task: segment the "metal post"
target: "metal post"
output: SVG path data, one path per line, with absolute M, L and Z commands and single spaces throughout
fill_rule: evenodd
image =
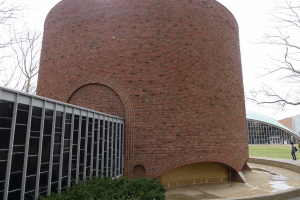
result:
M 36 200 L 38 198 L 39 190 L 40 171 L 41 161 L 42 152 L 43 136 L 44 125 L 45 117 L 45 112 L 46 102 L 44 99 L 43 103 L 42 114 L 41 118 L 40 133 L 39 146 L 38 155 L 37 172 L 36 179 L 35 196 Z
M 281 130 L 279 133 L 280 140 L 280 144 L 283 144 L 283 134 Z
M 125 158 L 124 154 L 125 156 L 124 151 L 124 133 L 125 125 L 124 127 L 125 121 L 123 121 L 122 125 L 124 125 L 120 127 L 122 127 L 122 172 L 123 174 L 124 164 L 124 156 Z
M 92 128 L 92 134 L 91 149 L 91 156 L 90 154 L 91 158 L 90 165 L 90 170 L 91 174 L 90 179 L 92 179 L 93 169 L 93 161 L 94 157 L 93 159 L 94 154 L 93 156 L 94 144 L 94 133 L 95 117 L 95 113 L 93 113 Z
M 266 130 L 268 130 L 268 134 L 267 135 L 268 141 L 270 141 L 270 138 L 272 134 L 272 129 L 269 125 L 267 125 L 268 129 Z M 271 130 L 269 129 L 271 128 Z
M 252 135 L 253 131 L 252 133 L 252 123 L 253 122 L 249 121 L 249 132 L 248 133 L 250 137 L 249 144 L 252 144 L 252 137 L 253 139 Z
M 287 137 L 288 132 L 285 131 L 284 134 L 285 132 L 284 137 L 284 139 L 287 141 L 288 140 Z
M 71 172 L 72 158 L 73 142 L 74 126 L 75 109 L 73 106 L 72 111 L 71 127 L 70 145 L 69 156 L 68 174 L 68 181 L 67 186 L 70 187 L 71 181 Z M 66 190 L 69 191 L 69 188 Z
M 119 142 L 118 140 L 119 144 L 119 155 L 118 168 L 118 172 L 119 170 L 118 175 L 122 174 L 121 173 L 121 161 L 120 163 L 121 159 L 121 141 L 122 137 L 121 133 L 122 135 L 121 130 L 121 120 L 119 120 L 119 126 L 118 124 L 119 127 L 118 132 L 119 138 Z
M 256 136 L 257 140 L 257 144 L 260 144 L 259 138 L 260 132 L 260 127 L 258 121 L 257 123 L 257 135 Z
M 48 181 L 48 185 L 47 196 L 50 196 L 51 190 L 51 185 L 52 173 L 53 157 L 54 142 L 55 132 L 56 115 L 57 104 L 55 103 L 53 112 L 53 116 L 51 135 L 51 140 L 50 155 L 49 168 Z
M 99 145 L 100 131 L 100 116 L 98 113 L 98 122 L 97 135 L 97 139 L 96 137 L 97 143 L 97 153 L 96 158 L 97 156 L 96 161 L 96 175 L 98 178 L 99 164 L 99 149 L 100 143 Z
M 106 166 L 106 178 L 108 175 L 108 169 L 109 155 L 109 130 L 110 126 L 109 121 L 109 117 L 107 117 L 107 123 L 108 121 L 107 125 L 108 123 L 107 132 L 107 137 L 106 135 L 107 141 L 107 156 L 106 161 L 107 159 Z
M 266 124 L 263 124 L 263 131 L 265 132 L 264 135 L 267 135 L 267 131 L 268 132 Z M 262 136 L 261 143 L 264 144 L 264 139 L 262 134 Z M 265 131 L 265 129 L 266 129 L 266 130 Z
M 112 125 L 112 129 L 111 136 L 112 134 L 111 143 L 111 166 L 110 177 L 113 177 L 113 153 L 114 147 L 113 143 L 114 137 L 114 118 L 111 118 Z
M 61 141 L 60 158 L 59 171 L 58 186 L 58 190 L 60 194 L 61 192 L 61 187 L 62 175 L 63 159 L 64 143 L 65 126 L 66 114 L 66 106 L 64 106 L 63 117 L 62 122 L 62 126 Z
M 247 119 L 246 121 L 247 126 L 248 140 L 248 144 L 250 141 L 250 133 L 249 135 L 250 131 L 249 123 L 250 125 L 250 123 Z
M 264 124 L 260 123 L 260 135 L 259 133 L 260 140 L 260 144 L 262 144 L 262 139 L 263 129 L 263 125 Z
M 255 144 L 257 144 L 257 140 L 258 132 L 259 131 L 258 128 L 257 124 L 254 120 L 255 124 Z
M 268 129 L 268 125 L 266 124 L 264 124 L 264 131 L 265 129 L 264 133 L 265 132 L 262 139 L 262 144 L 264 144 L 265 137 L 268 135 L 269 130 Z
M 115 176 L 119 175 L 117 174 L 118 164 L 117 166 L 118 162 L 117 164 L 117 159 L 118 155 L 117 157 L 118 152 L 117 151 L 117 146 L 118 134 L 117 130 L 118 132 L 118 127 L 117 129 L 118 125 L 118 121 L 120 120 L 116 119 L 116 123 L 115 121 L 116 125 L 115 136 Z
M 259 144 L 261 144 L 261 131 L 262 133 L 261 126 L 263 124 L 259 123 L 259 135 L 258 133 L 259 139 Z
M 76 169 L 76 183 L 78 183 L 79 175 L 79 168 L 80 152 L 81 137 L 81 133 L 82 119 L 82 110 L 80 110 L 79 122 L 78 131 L 78 139 L 77 154 L 77 162 L 76 166 L 77 164 Z
M 259 129 L 260 129 L 259 132 L 259 144 L 262 144 L 262 135 L 264 130 L 263 129 L 263 124 L 262 123 L 258 123 L 260 124 Z
M 277 137 L 279 136 L 280 138 L 280 133 L 276 131 L 276 129 L 273 125 L 271 128 L 272 132 L 270 133 L 275 136 L 273 137 L 276 137 L 276 144 L 278 144 L 277 138 L 278 139 Z
M 101 169 L 101 173 L 103 173 L 104 173 L 104 150 L 105 134 L 105 116 L 101 116 L 103 121 L 102 134 L 102 154 Z M 102 177 L 101 178 L 105 177 L 104 176 L 104 174 L 102 174 Z
M 11 165 L 12 158 L 13 146 L 15 130 L 16 119 L 17 115 L 17 111 L 19 96 L 19 94 L 16 94 L 15 99 L 13 111 L 12 122 L 11 127 L 10 138 L 8 154 L 8 157 L 6 169 L 6 176 L 4 190 L 4 200 L 7 200 L 8 198 L 9 183 L 10 179 Z
M 86 121 L 86 125 L 85 140 L 85 144 L 84 159 L 84 170 L 83 179 L 85 182 L 86 176 L 86 167 L 87 157 L 87 153 L 88 137 L 88 131 L 89 115 L 89 110 L 87 113 Z
M 282 131 L 279 132 L 279 133 L 276 131 L 278 133 L 280 139 L 278 140 L 280 140 L 280 144 L 282 144 L 282 137 L 283 139 Z M 274 129 L 276 130 L 276 128 Z
M 263 123 L 263 128 L 262 129 L 264 133 L 263 132 L 261 140 L 261 144 L 264 144 L 264 142 L 263 134 L 265 135 L 267 135 L 268 131 L 267 129 L 267 125 Z
M 252 142 L 254 145 L 255 137 L 255 126 L 252 125 L 254 125 L 252 120 L 251 122 L 251 134 Z
M 22 181 L 21 192 L 21 196 L 20 200 L 22 200 L 24 199 L 25 191 L 26 178 L 27 166 L 28 159 L 29 141 L 30 135 L 31 123 L 32 113 L 33 101 L 33 97 L 31 97 L 30 102 L 30 104 L 28 112 L 28 119 L 27 124 L 26 137 L 25 148 L 25 152 L 23 168 Z

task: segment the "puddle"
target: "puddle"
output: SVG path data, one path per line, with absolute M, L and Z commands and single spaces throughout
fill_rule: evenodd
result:
M 285 176 L 281 174 L 276 173 L 262 168 L 250 168 L 255 171 L 260 171 L 269 175 L 270 175 L 270 179 L 276 181 L 288 181 L 293 179 L 290 177 Z
M 272 192 L 276 192 L 284 190 L 292 189 L 294 187 L 287 185 L 285 181 L 271 181 L 273 182 L 269 182 L 270 186 L 276 190 L 270 191 Z
M 285 182 L 293 179 L 290 177 L 285 176 L 281 174 L 277 173 L 261 168 L 250 168 L 254 171 L 260 171 L 266 174 L 270 175 L 270 180 L 274 180 L 269 182 L 271 188 L 273 188 L 276 190 L 272 190 L 271 193 L 278 192 L 278 191 L 282 191 L 294 188 Z

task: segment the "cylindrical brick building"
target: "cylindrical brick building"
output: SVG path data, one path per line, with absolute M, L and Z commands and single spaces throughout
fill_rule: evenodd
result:
M 157 177 L 166 185 L 182 184 L 189 183 L 191 179 L 209 182 L 223 181 L 229 178 L 228 171 L 235 172 L 230 175 L 233 180 L 241 171 L 248 159 L 248 148 L 245 110 L 238 26 L 234 16 L 223 6 L 214 0 L 156 0 L 152 1 L 124 0 L 62 0 L 48 14 L 45 23 L 37 93 L 39 95 L 107 113 L 120 116 L 125 118 L 125 146 L 124 171 L 132 174 L 143 173 L 148 177 Z

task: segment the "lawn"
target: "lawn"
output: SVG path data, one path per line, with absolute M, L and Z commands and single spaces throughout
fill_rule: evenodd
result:
M 249 156 L 268 157 L 277 158 L 292 159 L 290 147 L 290 145 L 267 145 L 263 146 L 255 145 L 249 145 Z M 296 157 L 299 157 L 300 160 L 300 155 L 299 150 L 297 153 L 296 151 Z M 297 144 L 296 146 L 298 150 L 300 149 L 299 148 Z

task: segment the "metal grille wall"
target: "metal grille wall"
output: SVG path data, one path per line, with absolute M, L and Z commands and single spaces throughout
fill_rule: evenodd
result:
M 124 138 L 124 119 L 117 116 L 113 116 L 87 109 L 64 103 L 40 97 L 18 92 L 0 87 L 0 200 L 8 200 L 25 199 L 23 198 L 32 199 L 31 194 L 37 198 L 38 194 L 49 196 L 52 192 L 62 191 L 67 190 L 67 186 L 71 187 L 74 183 L 72 176 L 78 183 L 78 179 L 82 180 L 105 173 L 102 177 L 119 177 L 123 172 Z
M 269 124 L 253 120 L 251 120 L 247 119 L 248 137 L 248 143 L 251 144 L 290 144 L 291 141 L 295 144 L 299 142 L 300 138 L 291 132 L 288 131 Z

